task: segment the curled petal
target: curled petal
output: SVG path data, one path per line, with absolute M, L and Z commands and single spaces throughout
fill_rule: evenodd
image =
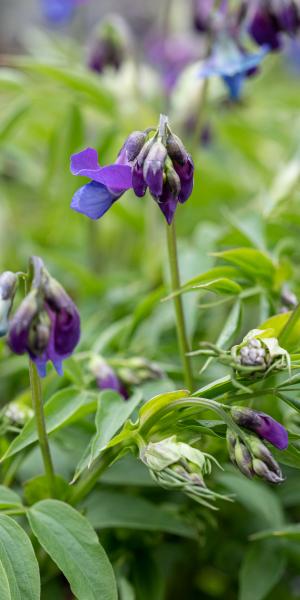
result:
M 93 181 L 78 189 L 74 195 L 71 204 L 72 209 L 94 220 L 96 220 L 103 216 L 106 212 L 118 198 L 121 194 L 117 195 L 107 188 L 105 185 Z
M 102 167 L 98 163 L 98 156 L 96 151 L 92 148 L 88 148 L 81 152 L 71 156 L 71 164 L 70 168 L 73 175 L 78 175 L 87 177 L 96 182 L 101 183 L 110 188 L 117 191 L 124 191 L 132 187 L 131 167 L 129 165 L 121 164 L 114 164 Z

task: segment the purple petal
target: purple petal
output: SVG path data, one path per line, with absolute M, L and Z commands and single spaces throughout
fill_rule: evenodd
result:
M 278 50 L 281 46 L 281 42 L 279 32 L 279 27 L 277 21 L 274 16 L 270 14 L 266 11 L 258 9 L 255 14 L 250 24 L 249 28 L 249 32 L 252 37 L 258 45 L 262 45 L 266 44 L 273 50 Z
M 256 430 L 257 434 L 268 441 L 273 445 L 279 449 L 282 450 L 286 449 L 288 445 L 288 434 L 286 429 L 278 422 L 270 416 L 264 413 L 258 413 L 260 418 L 260 424 Z
M 174 196 L 167 182 L 166 182 L 163 189 L 163 193 L 157 203 L 160 209 L 164 215 L 168 224 L 170 225 L 173 219 L 176 209 L 178 202 L 177 196 Z
M 180 179 L 181 188 L 179 194 L 178 199 L 180 203 L 184 203 L 190 196 L 192 192 L 193 188 L 194 180 L 194 164 L 191 156 L 189 154 L 184 165 L 180 165 L 180 164 L 173 161 L 174 168 Z
M 72 174 L 88 177 L 94 181 L 101 183 L 117 191 L 124 191 L 132 187 L 131 167 L 129 165 L 119 164 L 114 164 L 101 167 L 98 163 L 98 156 L 96 150 L 88 148 L 81 152 L 71 156 L 71 165 L 70 167 Z
M 147 185 L 145 182 L 143 174 L 143 166 L 139 165 L 138 160 L 133 167 L 132 172 L 132 184 L 134 192 L 138 197 L 142 197 L 146 194 Z
M 94 220 L 98 219 L 103 216 L 116 200 L 119 196 L 110 191 L 105 185 L 93 181 L 78 189 L 74 195 L 71 204 L 72 209 Z

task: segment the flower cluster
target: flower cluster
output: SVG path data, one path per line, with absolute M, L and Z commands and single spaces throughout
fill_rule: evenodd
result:
M 8 342 L 11 349 L 17 354 L 23 354 L 27 352 L 36 365 L 40 376 L 45 376 L 47 360 L 51 361 L 59 374 L 62 374 L 62 360 L 71 355 L 79 340 L 80 334 L 80 317 L 75 305 L 64 289 L 48 272 L 45 268 L 42 260 L 34 256 L 31 260 L 31 267 L 33 274 L 31 289 L 20 305 L 12 318 L 4 329 L 8 334 Z M 0 289 L 3 296 L 3 289 L 9 290 L 9 310 L 10 310 L 16 284 L 17 277 L 12 274 L 3 273 L 0 278 Z M 4 309 L 0 307 L 1 318 L 6 324 L 7 316 L 7 304 Z M 9 280 L 10 285 L 6 286 Z
M 136 131 L 130 134 L 122 147 L 114 164 L 102 167 L 98 163 L 98 159 L 96 150 L 89 148 L 71 157 L 71 172 L 75 175 L 89 177 L 92 181 L 78 190 L 72 199 L 71 208 L 93 219 L 99 219 L 126 190 L 132 188 L 138 197 L 143 197 L 148 189 L 161 210 L 168 224 L 172 222 L 178 203 L 184 203 L 192 193 L 194 169 L 193 161 L 180 139 L 171 130 L 166 116 L 162 115 L 160 121 L 159 128 L 153 133 L 153 129 L 142 131 Z
M 173 489 L 182 491 L 199 503 L 209 508 L 213 508 L 212 502 L 219 498 L 228 499 L 224 496 L 222 496 L 206 487 L 204 480 L 204 476 L 211 473 L 211 461 L 218 463 L 214 457 L 199 450 L 185 443 L 177 442 L 176 435 L 157 442 L 150 442 L 145 446 L 140 449 L 140 458 L 149 469 L 151 475 L 158 484 L 167 489 Z
M 239 437 L 236 432 L 230 429 L 227 430 L 227 442 L 230 459 L 240 470 L 245 475 L 250 478 L 256 475 L 271 483 L 281 483 L 283 480 L 281 469 L 268 448 L 260 439 L 264 439 L 280 450 L 286 449 L 288 445 L 288 435 L 286 429 L 279 423 L 267 414 L 255 411 L 249 408 L 243 407 L 232 407 L 231 412 L 232 417 L 235 423 L 243 429 L 243 438 Z
M 96 31 L 93 37 L 91 48 L 88 59 L 88 65 L 90 69 L 98 73 L 102 73 L 106 67 L 110 67 L 113 69 L 118 70 L 121 66 L 128 51 L 129 43 L 129 34 L 126 23 L 120 16 L 112 15 L 101 22 Z

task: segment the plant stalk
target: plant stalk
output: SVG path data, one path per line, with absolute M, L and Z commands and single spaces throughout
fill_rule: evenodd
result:
M 55 475 L 50 450 L 46 429 L 44 412 L 42 400 L 41 383 L 36 366 L 31 359 L 29 362 L 29 368 L 30 382 L 32 398 L 32 402 L 36 420 L 36 424 L 39 442 L 47 480 L 50 497 L 55 497 Z
M 185 383 L 189 391 L 193 392 L 193 377 L 190 359 L 188 355 L 190 350 L 187 337 L 184 313 L 183 308 L 182 299 L 180 295 L 178 295 L 173 298 L 176 320 L 177 335 L 179 347 L 184 374 Z M 174 218 L 171 225 L 166 225 L 166 229 L 168 253 L 171 281 L 172 292 L 178 291 L 180 287 L 180 280 L 178 260 L 176 235 L 175 222 Z

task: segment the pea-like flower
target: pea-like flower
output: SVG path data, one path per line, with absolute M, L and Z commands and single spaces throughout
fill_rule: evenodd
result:
M 233 419 L 238 425 L 254 432 L 261 438 L 266 440 L 279 449 L 282 450 L 286 449 L 288 445 L 288 435 L 287 431 L 282 424 L 277 421 L 267 414 L 250 409 L 252 408 L 245 407 L 233 406 L 231 409 L 231 415 Z
M 241 344 L 233 346 L 231 350 L 231 356 L 238 370 L 244 370 L 248 372 L 264 372 L 270 369 L 286 369 L 290 363 L 290 358 L 288 352 L 280 346 L 277 338 L 272 336 L 273 330 L 259 330 L 253 329 L 244 338 Z
M 153 134 L 153 128 L 143 131 L 133 132 L 127 139 L 121 149 L 115 163 L 102 167 L 98 163 L 97 153 L 94 149 L 89 148 L 71 157 L 71 172 L 75 175 L 89 177 L 92 181 L 78 190 L 73 197 L 71 208 L 93 219 L 99 219 L 126 190 L 132 188 L 137 196 L 141 197 L 145 195 L 147 188 L 163 213 L 168 224 L 172 222 L 178 203 L 184 203 L 192 193 L 193 185 L 194 167 L 192 158 L 179 138 L 173 134 L 169 126 L 167 117 L 161 115 L 159 127 Z
M 245 79 L 253 75 L 256 71 L 259 65 L 267 53 L 269 49 L 268 45 L 263 46 L 258 52 L 252 53 L 247 52 L 232 38 L 227 35 L 220 35 L 217 39 L 212 49 L 212 53 L 205 62 L 199 73 L 199 77 L 205 79 L 214 76 L 218 76 L 222 78 L 229 91 L 230 99 L 237 102 L 240 98 Z
M 175 435 L 164 439 L 158 442 L 150 442 L 140 449 L 140 458 L 149 469 L 151 475 L 158 484 L 167 489 L 173 489 L 182 491 L 201 504 L 210 508 L 214 508 L 211 502 L 218 498 L 227 499 L 227 498 L 207 488 L 204 481 L 204 476 L 211 473 L 211 461 L 215 462 L 219 466 L 214 457 L 199 450 L 185 443 L 178 442 Z
M 80 318 L 77 308 L 62 286 L 49 274 L 40 258 L 32 257 L 31 262 L 33 273 L 33 279 L 31 289 L 15 313 L 9 324 L 8 335 L 8 343 L 15 354 L 23 354 L 27 352 L 36 365 L 40 376 L 44 377 L 46 373 L 46 365 L 48 361 L 52 362 L 58 374 L 62 374 L 62 361 L 72 354 L 79 340 L 80 334 Z
M 18 278 L 16 274 L 10 271 L 4 271 L 0 276 L 0 337 L 6 335 L 8 328 L 9 322 L 8 318 L 11 310 L 17 286 Z
M 281 470 L 278 464 L 267 447 L 263 444 L 261 440 L 254 435 L 246 435 L 242 441 L 234 432 L 228 429 L 227 432 L 227 443 L 230 459 L 246 477 L 251 478 L 256 475 L 270 483 L 277 484 L 282 483 L 284 480 Z

